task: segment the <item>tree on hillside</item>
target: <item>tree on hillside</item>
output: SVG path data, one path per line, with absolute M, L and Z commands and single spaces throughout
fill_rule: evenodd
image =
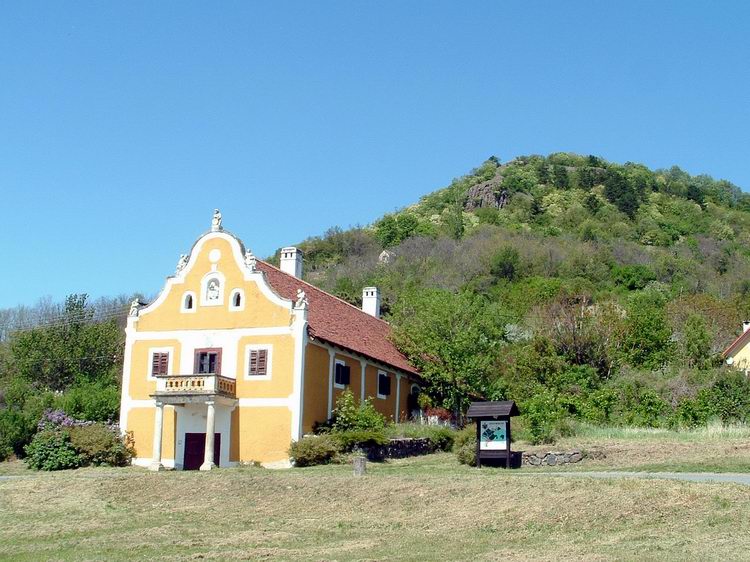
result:
M 561 189 L 568 189 L 570 186 L 570 180 L 568 172 L 565 166 L 557 164 L 553 165 L 553 184 L 556 188 Z
M 626 175 L 623 171 L 616 169 L 610 169 L 605 180 L 605 188 L 604 193 L 608 200 L 612 203 L 622 212 L 632 219 L 635 215 L 640 205 L 639 200 L 634 188 L 630 184 Z
M 472 398 L 486 397 L 493 365 L 504 340 L 504 325 L 496 307 L 479 297 L 466 293 L 456 294 L 436 289 L 412 290 L 401 296 L 394 309 L 392 319 L 394 343 L 412 362 L 420 371 L 427 383 L 427 392 L 436 402 L 453 411 L 463 411 Z

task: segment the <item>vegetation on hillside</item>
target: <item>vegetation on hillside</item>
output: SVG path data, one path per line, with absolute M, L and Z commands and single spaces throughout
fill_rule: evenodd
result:
M 403 210 L 386 215 L 365 228 L 335 229 L 304 242 L 307 280 L 359 306 L 362 286 L 380 286 L 384 313 L 394 328 L 394 342 L 424 374 L 428 397 L 423 403 L 461 413 L 472 399 L 516 399 L 524 415 L 519 427 L 531 441 L 542 442 L 566 433 L 572 418 L 595 424 L 668 427 L 705 425 L 709 420 L 750 422 L 750 384 L 745 376 L 723 368 L 719 352 L 737 335 L 742 320 L 750 315 L 750 196 L 726 181 L 688 174 L 678 168 L 653 171 L 637 163 L 615 164 L 597 157 L 562 154 L 521 157 L 505 164 L 492 157 L 475 170 Z M 110 422 L 117 418 L 126 309 L 131 297 L 89 302 L 84 295 L 72 295 L 60 306 L 43 300 L 35 309 L 19 308 L 0 311 L 0 456 L 23 455 L 45 410 L 56 408 L 79 420 Z
M 728 422 L 750 418 L 750 386 L 745 378 L 722 367 L 720 351 L 736 337 L 743 319 L 750 315 L 750 197 L 728 181 L 690 175 L 678 168 L 653 171 L 637 163 L 615 164 L 597 157 L 562 154 L 520 157 L 503 165 L 494 157 L 447 187 L 422 198 L 417 204 L 383 217 L 368 228 L 336 229 L 303 242 L 308 280 L 355 304 L 360 304 L 362 286 L 375 285 L 381 287 L 384 313 L 394 327 L 394 341 L 422 371 L 434 403 L 461 412 L 472 398 L 511 398 L 519 401 L 530 429 L 541 441 L 565 432 L 570 417 L 603 424 L 631 424 L 649 426 L 696 426 L 715 418 Z

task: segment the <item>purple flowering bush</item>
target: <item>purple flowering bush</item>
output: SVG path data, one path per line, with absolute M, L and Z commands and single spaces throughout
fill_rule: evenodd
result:
M 74 419 L 60 410 L 46 410 L 39 421 L 37 434 L 26 448 L 28 467 L 40 470 L 57 470 L 88 465 L 124 466 L 129 464 L 135 452 L 131 433 L 122 435 L 118 424 L 108 424 Z

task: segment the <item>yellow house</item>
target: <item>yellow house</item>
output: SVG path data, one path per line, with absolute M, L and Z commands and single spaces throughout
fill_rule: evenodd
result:
M 400 420 L 408 415 L 419 385 L 418 373 L 389 340 L 390 325 L 379 318 L 380 302 L 377 288 L 364 288 L 362 310 L 302 281 L 302 253 L 294 247 L 282 249 L 280 269 L 256 258 L 238 238 L 223 229 L 217 209 L 210 230 L 194 243 L 189 253 L 180 257 L 175 275 L 169 277 L 157 299 L 146 306 L 134 301 L 127 321 L 120 421 L 122 429 L 133 433 L 136 450 L 134 463 L 158 470 L 164 467 L 208 470 L 251 461 L 280 466 L 289 465 L 288 448 L 291 442 L 312 431 L 314 423 L 328 420 L 340 394 L 349 388 L 358 399 L 372 398 L 375 408 L 391 419 Z
M 723 353 L 726 363 L 731 366 L 746 373 L 750 372 L 750 346 L 747 345 L 750 343 L 750 322 L 746 321 L 743 324 L 743 331 L 727 348 Z

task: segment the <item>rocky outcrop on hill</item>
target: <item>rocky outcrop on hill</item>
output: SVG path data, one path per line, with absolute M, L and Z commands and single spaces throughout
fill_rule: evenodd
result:
M 502 189 L 502 175 L 499 171 L 492 179 L 473 186 L 468 190 L 466 202 L 464 206 L 465 210 L 470 212 L 480 208 L 490 208 L 501 209 L 507 204 L 509 197 L 507 190 Z

